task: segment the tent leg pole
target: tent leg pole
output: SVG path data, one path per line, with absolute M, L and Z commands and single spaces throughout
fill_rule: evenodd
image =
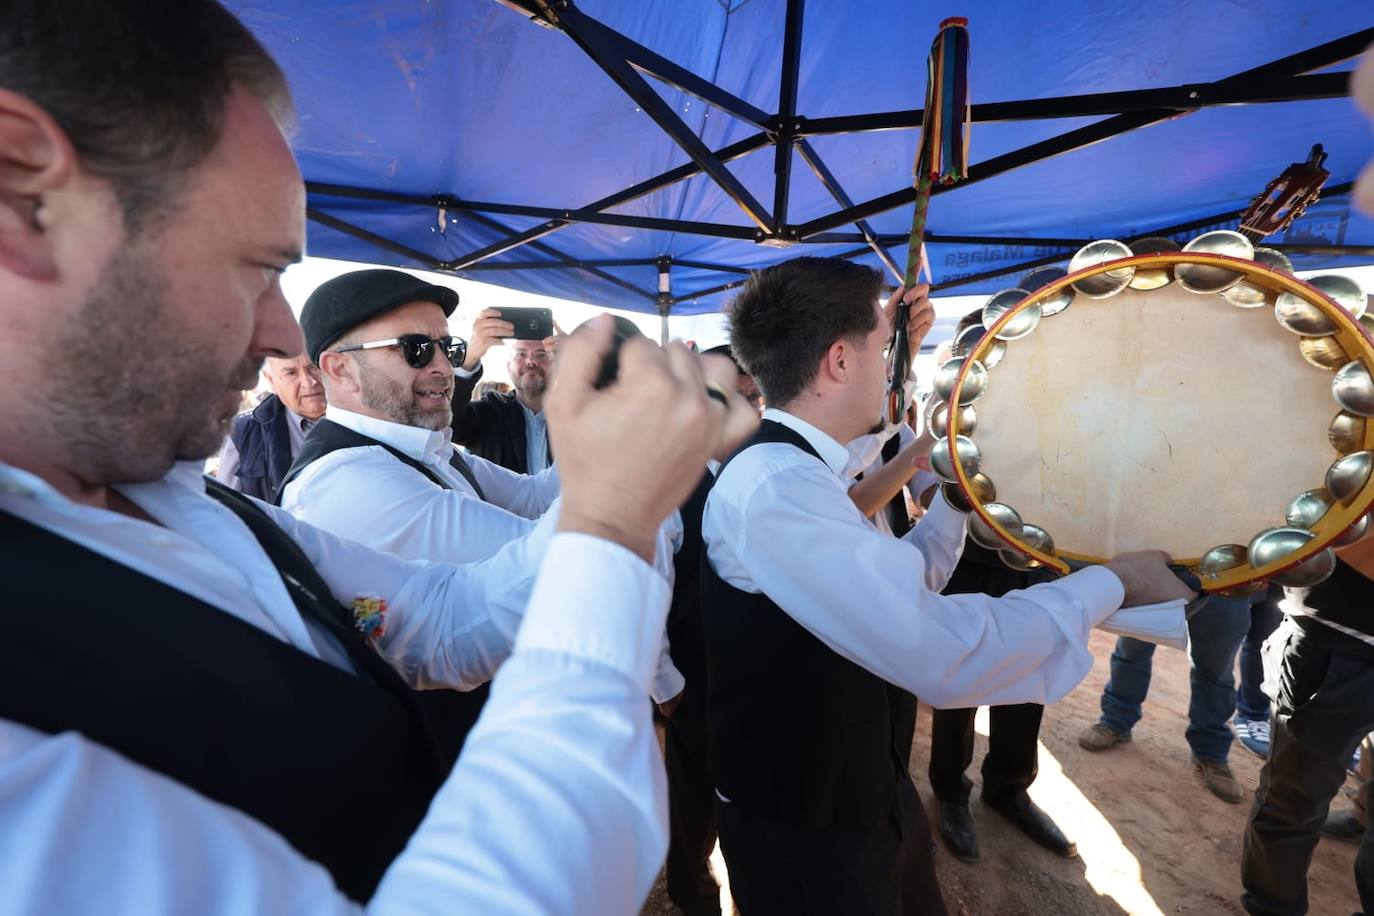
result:
M 657 304 L 660 317 L 660 345 L 666 347 L 669 341 L 669 316 L 672 307 L 671 278 L 670 272 L 671 264 L 671 258 L 667 256 L 661 256 L 655 260 L 658 272 L 658 287 Z

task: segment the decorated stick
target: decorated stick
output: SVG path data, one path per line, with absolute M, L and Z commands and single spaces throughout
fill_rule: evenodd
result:
M 923 265 L 929 278 L 929 265 L 925 262 L 923 241 L 931 192 L 935 184 L 948 185 L 967 177 L 969 115 L 968 82 L 969 39 L 966 18 L 954 17 L 942 22 L 927 61 L 928 79 L 921 135 L 913 168 L 913 177 L 916 194 L 903 288 L 908 290 L 916 284 Z M 899 423 L 906 410 L 905 388 L 910 372 L 912 356 L 905 331 L 910 307 L 903 303 L 897 309 L 890 349 L 888 411 L 889 422 Z

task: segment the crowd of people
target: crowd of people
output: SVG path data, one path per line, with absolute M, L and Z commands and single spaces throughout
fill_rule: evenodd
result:
M 1219 601 L 1186 620 L 1190 592 L 1158 551 L 1134 552 L 1060 578 L 1008 570 L 966 538 L 966 519 L 920 471 L 930 435 L 882 423 L 888 342 L 903 303 L 912 353 L 934 321 L 925 285 L 885 295 L 879 272 L 841 259 L 795 258 L 754 273 L 728 307 L 729 347 L 701 354 L 620 332 L 607 316 L 545 341 L 509 341 L 512 390 L 473 397 L 489 347 L 513 334 L 497 312 L 482 312 L 466 341 L 448 329 L 458 294 L 395 269 L 352 270 L 314 289 L 297 319 L 282 294 L 279 275 L 304 252 L 304 187 L 288 142 L 293 107 L 280 69 L 245 27 L 214 0 L 182 0 L 152 18 L 133 0 L 79 4 L 19 0 L 0 23 L 0 313 L 0 533 L 12 638 L 0 644 L 0 913 L 635 913 L 666 859 L 669 896 L 687 914 L 720 912 L 707 856 L 718 838 L 742 914 L 945 913 L 926 814 L 908 772 L 917 701 L 936 707 L 931 768 L 939 833 L 959 858 L 979 858 L 969 807 L 973 709 L 993 706 L 991 750 L 983 762 L 983 801 L 1045 848 L 1073 856 L 1074 842 L 1029 799 L 1041 713 L 1088 673 L 1090 629 L 1192 641 L 1195 711 L 1187 736 L 1200 774 L 1221 798 L 1242 800 L 1226 765 L 1231 660 L 1253 623 L 1250 601 Z M 1267 643 L 1272 712 L 1246 707 L 1245 722 L 1269 721 L 1267 760 L 1247 830 L 1241 874 L 1249 913 L 1304 913 L 1310 853 L 1357 742 L 1374 728 L 1374 543 L 1350 546 L 1330 581 L 1282 597 L 1283 622 Z M 1148 685 L 1150 643 L 1123 637 L 1097 723 L 1083 741 L 1099 750 L 1128 739 Z M 1360 899 L 1374 910 L 1374 849 L 1366 835 L 1355 869 Z M 239 414 L 261 371 L 273 394 Z M 1374 69 L 1364 68 L 1359 89 L 1374 108 Z

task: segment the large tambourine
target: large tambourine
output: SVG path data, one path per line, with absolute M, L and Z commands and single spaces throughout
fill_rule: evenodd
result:
M 1332 547 L 1351 542 L 1368 530 L 1374 495 L 1374 377 L 1374 344 L 1361 321 L 1367 298 L 1357 283 L 1336 275 L 1297 280 L 1280 251 L 1258 247 L 1234 231 L 1200 235 L 1181 250 L 1167 239 L 1093 242 L 1075 256 L 1068 271 L 1047 267 L 987 301 L 982 322 L 956 338 L 953 358 L 936 370 L 938 404 L 928 414 L 938 441 L 930 459 L 949 502 L 970 513 L 970 535 L 1016 569 L 1044 565 L 1065 573 L 1072 563 L 1101 562 L 1122 551 L 1159 548 L 1195 571 L 1206 590 L 1241 595 L 1267 581 L 1303 587 L 1321 581 L 1335 567 Z

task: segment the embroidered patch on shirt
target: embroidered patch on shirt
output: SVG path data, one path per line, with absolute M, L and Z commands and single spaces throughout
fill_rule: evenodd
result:
M 355 626 L 366 640 L 373 643 L 385 635 L 385 620 L 388 608 L 386 600 L 378 596 L 363 595 L 354 599 L 350 605 Z

